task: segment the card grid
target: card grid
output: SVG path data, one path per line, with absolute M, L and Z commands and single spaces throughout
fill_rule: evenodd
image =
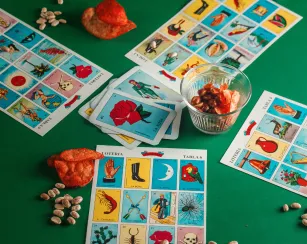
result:
M 261 1 L 249 0 L 245 1 L 249 4 L 241 13 L 230 5 L 230 0 L 217 2 L 213 0 L 204 1 L 209 4 L 208 12 L 198 20 L 193 14 L 188 12 L 190 7 L 201 3 L 201 1 L 196 0 L 192 1 L 172 18 L 156 30 L 156 31 L 125 55 L 125 56 L 138 64 L 148 68 L 171 88 L 179 92 L 180 88 L 180 81 L 183 76 L 180 72 L 201 64 L 218 62 L 216 63 L 224 62 L 230 65 L 239 65 L 239 69 L 242 71 L 246 68 L 253 62 L 278 39 L 303 18 L 273 1 Z M 233 40 L 231 36 L 228 36 L 223 33 L 235 20 L 243 17 L 255 26 L 250 30 L 237 42 Z M 236 14 L 234 18 L 229 20 L 222 28 L 217 30 L 207 23 L 203 23 L 206 18 L 211 18 L 211 14 L 223 7 Z M 197 27 L 204 28 L 213 34 L 195 50 L 194 50 L 182 44 L 193 30 L 198 31 Z M 262 30 L 267 36 L 274 36 L 273 40 L 268 40 L 268 43 L 262 48 L 254 53 L 247 48 L 244 44 L 251 37 L 250 34 L 258 30 Z M 166 67 L 156 62 L 166 56 L 176 45 L 190 54 L 186 57 L 182 58 L 171 70 L 167 70 Z M 178 16 L 182 16 L 185 21 L 194 21 L 193 25 L 188 27 L 183 34 L 179 38 L 173 37 L 169 34 L 163 32 L 167 24 L 171 24 L 174 19 L 176 20 Z M 220 37 L 228 43 L 230 48 L 215 59 L 205 55 L 204 48 L 208 47 L 216 37 Z M 258 4 L 267 4 L 263 2 L 268 2 L 270 5 L 275 6 L 273 10 L 266 13 L 264 18 L 257 22 L 249 16 L 250 8 Z M 158 51 L 157 55 L 152 58 L 145 55 L 145 49 L 156 36 L 163 39 L 171 40 L 169 46 L 159 49 L 159 44 L 156 50 Z M 289 24 L 279 32 L 267 24 L 271 18 L 281 12 L 286 16 L 285 19 L 289 17 Z M 238 62 L 229 62 L 234 60 L 233 55 L 237 55 L 238 53 L 235 49 L 239 51 L 239 59 L 244 56 L 249 58 L 245 64 Z M 160 74 L 165 73 L 175 78 L 173 80 Z M 211 4 L 215 7 L 210 8 Z M 230 59 L 227 62 L 226 58 Z
M 173 149 L 161 148 L 138 148 L 132 152 L 122 147 L 101 146 L 97 146 L 97 150 L 106 154 L 106 159 L 96 163 L 95 174 L 93 182 L 92 191 L 90 211 L 88 223 L 87 236 L 86 243 L 91 243 L 95 240 L 93 234 L 93 229 L 100 229 L 96 226 L 103 226 L 116 225 L 117 231 L 117 238 L 110 242 L 111 244 L 118 243 L 124 243 L 122 236 L 126 236 L 121 231 L 122 226 L 126 225 L 132 228 L 135 226 L 146 226 L 146 231 L 143 236 L 135 236 L 139 241 L 140 244 L 145 243 L 154 243 L 154 241 L 150 241 L 150 230 L 156 228 L 159 230 L 174 231 L 171 243 L 179 243 L 179 239 L 183 239 L 183 237 L 177 235 L 182 235 L 182 233 L 197 233 L 199 240 L 205 243 L 206 237 L 205 233 L 206 227 L 206 184 L 207 180 L 206 155 L 206 150 Z M 167 195 L 167 193 L 176 193 L 175 215 L 175 224 L 150 223 L 150 209 L 153 207 L 152 200 L 154 192 L 158 197 L 160 193 Z M 97 213 L 95 213 L 95 199 L 96 190 L 100 190 L 109 191 L 112 197 L 112 192 L 119 190 L 121 191 L 120 201 L 117 205 L 120 209 L 118 213 L 118 219 L 114 221 L 100 221 L 94 220 Z M 203 207 L 203 217 L 201 224 L 178 224 L 178 208 L 180 200 L 178 196 L 182 193 L 186 196 L 203 196 Z M 134 188 L 126 185 L 125 179 L 131 171 L 128 172 L 126 166 L 131 166 L 128 162 L 130 158 L 140 160 L 150 160 L 149 178 L 145 178 L 151 181 L 147 188 Z M 141 222 L 137 219 L 130 222 L 126 222 L 123 217 L 126 212 L 122 212 L 128 202 L 124 200 L 127 196 L 123 193 L 127 191 L 131 194 L 135 192 L 142 194 L 146 192 L 148 197 L 147 208 L 146 212 L 139 211 L 145 215 L 147 219 Z M 197 165 L 203 166 L 201 175 L 204 185 L 202 190 L 180 190 L 182 172 L 181 165 L 186 161 L 202 163 Z M 159 162 L 155 160 L 165 160 L 166 165 L 168 161 L 173 160 L 172 166 L 176 165 L 177 169 L 174 175 L 177 179 L 175 189 L 158 189 L 158 187 L 153 185 L 153 178 L 157 173 L 154 169 L 154 163 L 156 166 Z M 109 187 L 98 182 L 102 179 L 100 174 L 102 165 L 110 158 L 117 158 L 115 157 L 123 158 L 122 173 L 123 178 L 120 185 Z M 141 156 L 146 152 L 158 154 L 161 153 L 165 155 L 159 156 Z M 193 155 L 197 157 L 202 157 L 202 159 L 184 159 L 184 155 Z M 178 234 L 178 228 L 189 228 L 182 231 Z M 113 154 L 117 151 L 117 156 L 110 156 L 107 154 Z M 144 171 L 142 171 L 141 176 L 144 175 Z M 121 175 L 119 175 L 115 178 L 118 179 Z M 115 167 L 119 165 L 115 163 Z M 201 233 L 198 232 L 201 228 Z M 169 212 L 171 207 L 169 207 Z
M 9 18 L 14 20 L 10 26 L 4 30 L 0 30 L 0 39 L 9 43 L 11 49 L 18 49 L 17 53 L 23 50 L 22 54 L 13 60 L 8 59 L 7 52 L 0 52 L 0 59 L 4 60 L 9 64 L 4 68 L 0 70 L 0 82 L 2 89 L 10 98 L 0 99 L 0 110 L 30 129 L 42 136 L 50 130 L 93 92 L 109 79 L 113 75 L 55 41 L 4 11 L 0 8 L 0 15 L 4 20 Z M 77 64 L 69 68 L 65 65 L 71 61 Z M 21 93 L 23 85 L 27 88 Z M 14 98 L 9 94 L 18 94 Z M 48 79 L 55 79 L 48 84 Z M 31 85 L 28 84 L 31 78 Z M 28 70 L 30 66 L 33 70 Z M 23 36 L 23 40 L 19 39 Z
M 307 106 L 269 92 L 265 91 L 259 99 L 257 103 L 245 122 L 234 140 L 221 160 L 222 163 L 256 177 L 301 195 L 307 197 L 307 114 Z M 286 110 L 281 107 L 287 108 L 286 104 L 290 107 Z

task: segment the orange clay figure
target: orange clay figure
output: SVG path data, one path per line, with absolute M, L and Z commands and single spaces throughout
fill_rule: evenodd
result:
M 135 23 L 134 23 L 127 18 L 125 10 L 116 0 L 105 0 L 98 4 L 96 8 L 89 8 L 85 10 L 82 16 L 82 23 L 86 30 L 90 33 L 98 38 L 102 39 L 106 39 L 106 40 L 115 38 L 128 32 L 136 27 Z

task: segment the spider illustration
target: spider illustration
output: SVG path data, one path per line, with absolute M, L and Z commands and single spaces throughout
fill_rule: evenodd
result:
M 199 194 L 191 193 L 182 193 L 179 200 L 178 211 L 179 218 L 189 223 L 196 223 L 200 221 L 203 221 L 204 215 L 204 199 L 203 195 Z

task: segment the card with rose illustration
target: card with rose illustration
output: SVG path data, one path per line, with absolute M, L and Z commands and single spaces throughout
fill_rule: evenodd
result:
M 82 106 L 78 111 L 80 115 L 84 118 L 89 121 L 89 119 L 94 110 L 108 90 L 106 87 L 104 90 L 93 98 L 87 103 Z M 124 146 L 129 149 L 133 149 L 138 146 L 141 142 L 130 137 L 120 134 L 116 134 L 115 132 L 108 130 L 110 129 L 104 129 L 109 131 L 107 132 L 101 131 L 107 134 L 114 139 Z M 109 85 L 116 80 L 117 79 L 112 79 L 109 83 Z M 101 129 L 101 127 L 97 125 L 94 125 L 98 128 Z
M 0 96 L 0 105 L 1 111 L 38 134 L 43 136 L 69 114 L 97 89 L 107 81 L 112 75 L 107 71 L 101 68 L 37 30 L 1 9 L 0 10 Z
M 172 122 L 176 116 L 176 112 L 163 106 L 158 105 L 147 99 L 141 99 L 119 91 L 114 90 L 110 90 L 102 99 L 99 104 L 90 117 L 91 122 L 100 126 L 131 137 L 136 139 L 153 145 L 157 145 L 163 137 Z
M 255 177 L 279 186 L 283 188 L 301 195 L 307 197 L 307 106 L 269 92 L 265 90 L 225 154 L 221 160 L 222 163 L 236 169 L 244 172 Z

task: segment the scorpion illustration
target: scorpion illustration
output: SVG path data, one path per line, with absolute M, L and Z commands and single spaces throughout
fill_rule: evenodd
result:
M 131 227 L 128 232 L 130 236 L 130 238 L 127 238 L 126 241 L 130 244 L 136 244 L 140 242 L 138 241 L 140 240 L 136 239 L 136 237 L 139 233 L 139 229 L 137 227 L 137 231 L 136 234 L 131 234 Z

